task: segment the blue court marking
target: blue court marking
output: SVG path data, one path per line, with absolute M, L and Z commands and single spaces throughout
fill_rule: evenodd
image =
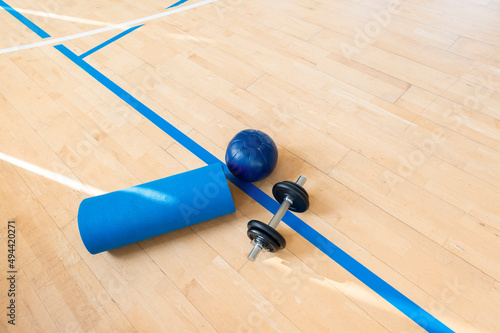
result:
M 282 220 L 299 234 L 336 262 L 354 276 L 427 331 L 432 332 L 453 332 L 452 330 L 368 269 L 299 218 L 290 212 L 287 212 Z M 217 158 L 197 143 L 150 109 L 93 67 L 66 47 L 61 44 L 54 47 L 83 70 L 93 77 L 105 87 L 140 113 L 207 164 L 220 163 L 224 166 L 227 178 L 244 192 L 273 214 L 278 210 L 279 204 L 256 186 L 239 180 L 230 173 L 224 163 Z
M 0 7 L 4 9 L 17 19 L 27 27 L 34 32 L 40 37 L 43 38 L 47 38 L 52 37 L 42 29 L 32 22 L 9 5 L 3 1 L 0 0 Z
M 188 1 L 189 0 L 181 0 L 168 7 L 166 9 L 172 8 L 180 5 Z
M 143 24 L 130 28 L 119 34 L 100 44 L 86 52 L 79 56 L 82 58 L 82 59 L 101 49 L 106 46 L 119 39 L 130 33 L 135 30 L 144 25 L 145 24 Z

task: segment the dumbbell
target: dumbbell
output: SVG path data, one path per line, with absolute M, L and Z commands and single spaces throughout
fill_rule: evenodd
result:
M 290 210 L 294 212 L 305 212 L 309 207 L 309 196 L 305 189 L 302 187 L 307 179 L 301 175 L 296 182 L 286 181 L 280 182 L 274 185 L 272 191 L 275 198 L 281 205 L 276 213 L 268 224 L 256 220 L 252 220 L 247 224 L 248 229 L 247 234 L 254 246 L 248 257 L 253 262 L 262 249 L 272 252 L 276 252 L 286 247 L 286 242 L 282 235 L 276 229 L 276 228 L 287 211 Z

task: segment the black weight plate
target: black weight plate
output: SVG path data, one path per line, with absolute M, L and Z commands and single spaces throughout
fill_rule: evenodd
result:
M 304 188 L 296 183 L 289 181 L 284 181 L 274 185 L 272 191 L 275 198 L 280 204 L 284 201 L 287 196 L 288 196 L 292 199 L 293 203 L 290 207 L 289 210 L 296 212 L 302 212 L 306 211 L 309 207 L 309 198 L 308 194 Z
M 264 246 L 267 250 L 271 252 L 275 252 L 282 249 L 286 247 L 286 242 L 280 233 L 266 224 L 255 220 L 253 220 L 248 223 L 248 229 L 247 234 L 250 239 L 253 240 L 257 238 L 262 241 Z
M 282 249 L 286 248 L 286 241 L 280 233 L 268 225 L 256 220 L 252 220 L 247 224 L 248 229 L 247 233 L 248 237 L 252 240 L 256 239 L 261 240 L 265 249 L 271 252 L 275 252 Z
M 253 241 L 258 242 L 260 242 L 263 248 L 269 252 L 277 252 L 279 248 L 278 244 L 271 238 L 270 238 L 268 234 L 258 229 L 252 228 L 250 228 L 247 232 L 248 237 Z

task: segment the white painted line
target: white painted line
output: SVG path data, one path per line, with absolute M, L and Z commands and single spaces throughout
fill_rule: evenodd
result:
M 3 54 L 23 50 L 34 48 L 47 45 L 55 44 L 59 44 L 63 42 L 88 36 L 108 31 L 120 29 L 125 29 L 131 26 L 150 21 L 156 19 L 184 11 L 217 1 L 218 0 L 206 0 L 190 5 L 189 5 L 178 8 L 173 9 L 169 11 L 134 20 L 131 21 L 113 25 L 106 27 L 93 30 L 64 37 L 56 38 L 46 39 L 40 42 L 7 48 L 0 50 L 0 54 Z

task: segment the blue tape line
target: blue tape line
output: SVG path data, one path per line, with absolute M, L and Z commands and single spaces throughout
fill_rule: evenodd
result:
M 5 2 L 0 0 L 0 7 L 4 9 L 17 19 L 27 27 L 34 32 L 40 37 L 43 38 L 47 38 L 51 37 L 51 36 L 39 27 L 24 16 Z
M 123 32 L 119 34 L 100 44 L 81 55 L 80 56 L 82 59 L 99 50 L 117 40 L 121 38 L 135 30 L 144 25 L 145 24 L 143 24 L 130 28 Z
M 368 269 L 292 213 L 287 212 L 282 220 L 299 234 L 336 262 L 354 276 L 423 328 L 430 332 L 453 332 L 452 330 Z M 207 164 L 218 163 L 223 163 L 193 140 L 165 120 L 86 62 L 62 44 L 54 47 L 121 99 L 139 112 L 179 143 Z M 224 164 L 225 174 L 229 180 L 244 192 L 273 214 L 280 208 L 278 203 L 253 184 L 244 182 L 234 177 Z
M 189 0 L 181 0 L 168 7 L 166 9 L 172 8 L 180 5 L 188 1 Z

